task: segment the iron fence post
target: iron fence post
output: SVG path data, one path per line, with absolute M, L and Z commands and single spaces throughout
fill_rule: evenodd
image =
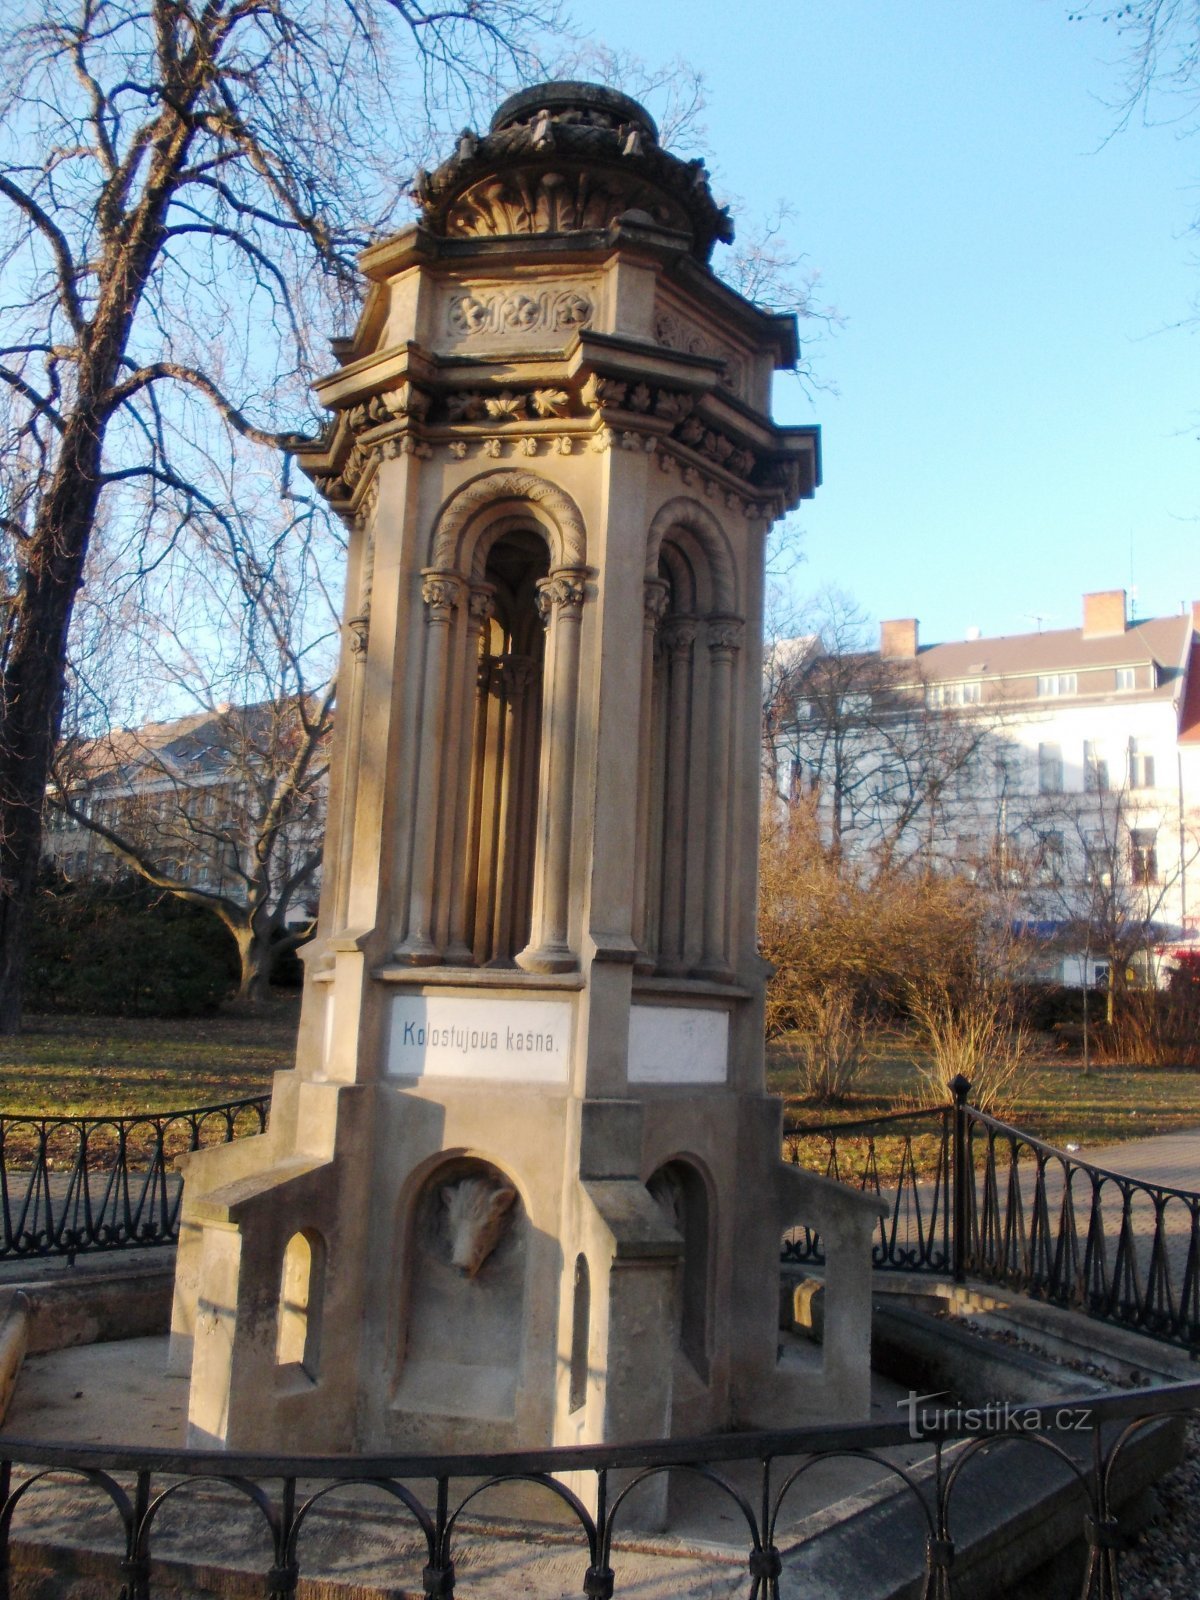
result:
M 953 1281 L 960 1283 L 965 1281 L 968 1246 L 967 1232 L 968 1228 L 967 1188 L 968 1174 L 967 1143 L 967 1098 L 971 1085 L 966 1077 L 959 1073 L 951 1082 L 954 1101 L 952 1109 L 953 1125 Z

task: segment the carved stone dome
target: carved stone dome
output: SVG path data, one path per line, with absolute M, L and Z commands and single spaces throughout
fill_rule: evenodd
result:
M 543 84 L 511 96 L 497 109 L 487 135 L 462 132 L 454 155 L 431 173 L 419 172 L 415 190 L 426 228 L 444 237 L 506 237 L 535 234 L 557 234 L 607 229 L 623 218 L 689 236 L 691 253 L 706 263 L 716 241 L 730 242 L 734 234 L 728 212 L 714 202 L 703 161 L 682 161 L 660 147 L 655 122 L 637 102 L 615 90 L 578 81 Z

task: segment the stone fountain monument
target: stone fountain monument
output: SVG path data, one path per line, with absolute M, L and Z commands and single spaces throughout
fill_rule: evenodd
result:
M 772 374 L 796 359 L 795 321 L 759 310 L 712 275 L 708 256 L 732 231 L 700 164 L 671 156 L 641 106 L 613 90 L 562 82 L 518 93 L 418 186 L 420 221 L 363 253 L 370 288 L 356 334 L 333 345 L 339 368 L 317 386 L 334 421 L 300 461 L 350 527 L 349 572 L 320 919 L 308 961 L 296 1069 L 276 1076 L 268 1133 L 188 1157 L 173 1318 L 172 1361 L 190 1374 L 190 1442 L 262 1450 L 489 1449 L 609 1441 L 867 1413 L 871 1200 L 780 1163 L 780 1105 L 763 1091 L 763 964 L 755 948 L 763 545 L 770 522 L 813 491 L 820 475 L 816 428 L 775 426 L 768 413 Z M 792 1372 L 778 1362 L 779 1244 L 785 1226 L 819 1226 L 829 1254 L 823 1362 Z

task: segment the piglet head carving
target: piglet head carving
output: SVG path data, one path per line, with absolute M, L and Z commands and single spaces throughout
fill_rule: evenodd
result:
M 472 1279 L 499 1242 L 509 1223 L 511 1210 L 517 1199 L 515 1188 L 481 1177 L 467 1177 L 442 1189 L 442 1199 L 447 1211 L 452 1264 Z

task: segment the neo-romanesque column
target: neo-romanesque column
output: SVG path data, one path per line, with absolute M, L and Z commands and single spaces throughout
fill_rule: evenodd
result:
M 357 612 L 346 624 L 348 658 L 351 664 L 349 688 L 345 696 L 345 737 L 342 767 L 343 784 L 338 805 L 337 850 L 330 856 L 336 875 L 331 927 L 338 932 L 345 928 L 348 914 L 357 805 L 358 780 L 361 764 L 361 736 L 364 702 L 364 679 L 370 629 L 370 611 L 373 576 L 375 536 L 373 522 L 361 529 L 365 542 Z
M 708 618 L 707 637 L 710 665 L 710 721 L 707 808 L 708 823 L 706 848 L 703 956 L 696 975 L 726 981 L 732 976 L 726 944 L 726 912 L 730 815 L 729 811 L 732 737 L 732 683 L 736 655 L 742 643 L 744 626 L 740 618 L 719 615 Z
M 423 573 L 422 596 L 426 609 L 424 708 L 418 768 L 418 791 L 413 837 L 413 860 L 407 936 L 397 952 L 399 958 L 414 965 L 439 962 L 442 958 L 434 937 L 438 858 L 437 838 L 443 781 L 442 752 L 445 738 L 446 692 L 454 613 L 463 596 L 465 585 L 456 574 L 427 568 Z
M 664 579 L 647 579 L 644 586 L 643 634 L 637 810 L 635 841 L 635 862 L 632 915 L 632 937 L 638 953 L 635 962 L 635 971 L 646 973 L 653 970 L 654 963 L 649 951 L 648 882 L 651 848 L 650 827 L 653 804 L 654 751 L 655 647 L 658 629 L 669 604 L 669 586 Z
M 537 609 L 549 631 L 548 656 L 543 685 L 542 754 L 534 880 L 532 928 L 529 945 L 516 959 L 527 970 L 548 972 L 571 970 L 579 964 L 569 945 L 570 853 L 573 824 L 573 780 L 582 612 L 585 595 L 586 568 L 562 567 L 538 582 Z
M 663 627 L 669 674 L 667 707 L 666 774 L 663 827 L 661 920 L 658 969 L 671 976 L 686 972 L 684 927 L 687 857 L 686 844 L 690 750 L 689 732 L 693 647 L 699 625 L 693 617 L 670 617 Z
M 522 863 L 530 819 L 526 814 L 536 802 L 536 779 L 529 771 L 532 735 L 526 700 L 537 669 L 530 657 L 511 655 L 496 660 L 491 676 L 492 686 L 501 702 L 503 759 L 500 764 L 501 785 L 498 803 L 498 845 L 492 919 L 490 966 L 512 967 L 515 946 L 523 931 L 517 920 L 523 905 Z
M 481 721 L 486 725 L 486 705 L 481 710 L 478 684 L 479 660 L 483 638 L 496 606 L 493 585 L 481 584 L 470 586 L 465 637 L 456 662 L 455 692 L 452 697 L 452 749 L 447 769 L 455 775 L 454 814 L 449 913 L 445 959 L 449 964 L 471 964 L 474 955 L 467 937 L 468 902 L 473 899 L 478 836 L 473 798 L 482 760 Z

